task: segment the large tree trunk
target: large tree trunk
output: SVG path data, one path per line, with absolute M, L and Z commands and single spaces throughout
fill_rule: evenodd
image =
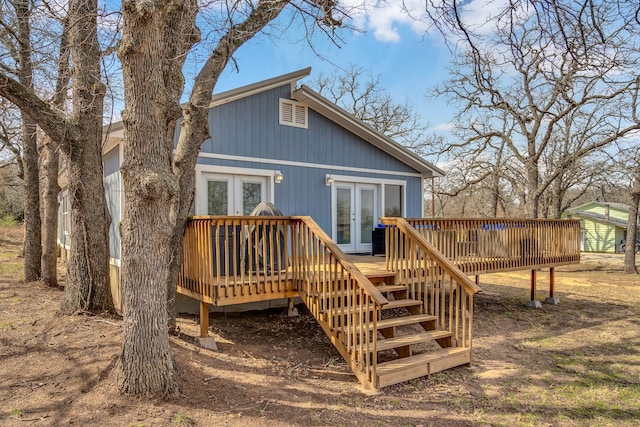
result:
M 22 135 L 24 179 L 24 225 L 25 229 L 24 248 L 24 281 L 29 282 L 39 280 L 41 273 L 41 226 L 39 188 L 39 158 L 37 146 L 36 125 L 35 121 L 26 114 L 22 112 Z M 21 45 L 19 57 L 18 81 L 27 88 L 33 88 L 33 77 L 31 55 L 30 26 L 30 5 L 28 0 L 17 0 L 14 5 L 16 12 L 18 35 Z
M 109 277 L 109 241 L 108 237 L 109 219 L 104 192 L 102 162 L 102 121 L 104 86 L 100 80 L 100 54 L 97 36 L 97 0 L 74 0 L 69 3 L 70 40 L 73 69 L 72 99 L 73 107 L 72 119 L 79 131 L 75 139 L 71 141 L 66 158 L 69 177 L 69 196 L 71 208 L 71 256 L 68 269 L 68 280 L 65 289 L 65 297 L 61 305 L 62 313 L 71 313 L 77 310 L 113 310 Z
M 41 153 L 42 157 L 42 168 L 44 173 L 43 186 L 43 226 L 41 267 L 42 269 L 41 280 L 46 284 L 50 286 L 57 286 L 57 243 L 58 221 L 58 206 L 59 208 L 58 196 L 60 189 L 58 182 L 59 156 L 57 149 L 49 138 L 46 136 L 43 142 Z
M 100 80 L 100 54 L 97 37 L 97 2 L 93 0 L 73 0 L 68 4 L 73 64 L 73 114 L 68 117 L 37 96 L 30 85 L 19 83 L 0 70 L 0 94 L 20 108 L 23 114 L 28 115 L 58 146 L 65 156 L 67 161 L 71 208 L 72 237 L 68 279 L 65 289 L 65 297 L 61 305 L 62 313 L 71 313 L 81 309 L 97 310 L 109 310 L 113 308 L 109 287 L 108 248 L 108 216 L 102 178 L 101 133 L 104 86 Z M 19 4 L 25 7 L 31 2 L 22 0 Z M 29 48 L 21 45 L 20 49 L 29 52 Z
M 629 217 L 627 229 L 627 234 L 624 263 L 624 274 L 638 274 L 638 270 L 636 267 L 636 258 L 635 247 L 637 232 L 638 211 L 640 202 L 640 163 L 635 172 L 634 183 L 631 194 L 631 203 L 629 211 Z
M 61 189 L 58 184 L 59 164 L 60 155 L 58 147 L 50 137 L 46 136 L 43 141 L 41 153 L 44 176 L 43 183 L 43 195 L 42 199 L 44 216 L 43 221 L 43 249 L 41 265 L 42 269 L 42 281 L 49 286 L 57 286 L 57 252 L 58 212 L 59 205 L 58 196 Z M 69 34 L 68 19 L 64 18 L 63 23 L 63 28 L 59 50 L 58 67 L 55 91 L 52 104 L 61 110 L 65 102 L 69 79 L 69 51 L 68 40 Z
M 130 1 L 123 2 L 124 27 L 122 45 L 119 53 L 123 66 L 126 108 L 122 115 L 125 128 L 124 154 L 121 170 L 125 196 L 123 218 L 121 223 L 122 245 L 122 286 L 124 323 L 122 352 L 119 363 L 119 387 L 122 393 L 139 394 L 172 395 L 178 392 L 174 366 L 169 346 L 167 306 L 168 296 L 168 283 L 173 279 L 170 270 L 176 256 L 174 247 L 178 213 L 179 187 L 172 168 L 172 156 L 175 124 L 181 112 L 179 102 L 183 88 L 182 65 L 185 54 L 196 39 L 195 15 L 197 8 L 195 1 L 147 2 L 143 5 Z
M 67 162 L 68 173 L 76 178 L 69 180 L 69 196 L 71 211 L 71 255 L 68 266 L 68 278 L 65 288 L 65 295 L 61 305 L 61 313 L 70 314 L 79 310 L 96 311 L 113 311 L 113 304 L 110 290 L 109 269 L 109 246 L 108 230 L 110 222 L 103 187 L 102 167 L 87 168 L 85 164 L 97 165 L 101 158 L 101 147 L 97 144 L 95 136 L 79 143 L 77 147 L 71 149 L 71 157 Z
M 537 165 L 535 164 L 529 159 L 526 165 L 526 177 L 527 181 L 526 185 L 527 189 L 527 193 L 526 213 L 528 218 L 535 219 L 538 217 L 540 200 L 540 194 L 538 193 L 539 175 Z
M 24 281 L 29 282 L 39 280 L 41 276 L 41 256 L 42 252 L 41 241 L 41 229 L 39 177 L 39 171 L 38 167 L 39 159 L 36 134 L 36 124 L 26 115 L 22 113 L 23 127 L 22 133 L 23 151 L 24 189 L 24 226 L 25 230 L 24 241 Z
M 559 176 L 552 190 L 553 191 L 552 200 L 552 215 L 554 219 L 560 219 L 562 212 L 562 205 L 564 196 L 564 192 L 562 188 L 562 184 Z
M 499 150 L 498 151 L 491 180 L 491 199 L 490 214 L 492 218 L 497 218 L 498 212 L 498 208 L 500 201 L 500 189 L 501 175 L 503 166 L 502 161 L 504 146 L 504 142 L 502 142 Z

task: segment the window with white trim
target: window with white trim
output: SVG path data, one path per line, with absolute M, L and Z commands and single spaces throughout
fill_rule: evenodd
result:
M 296 101 L 279 98 L 279 124 L 289 126 L 304 128 L 308 128 L 308 107 Z

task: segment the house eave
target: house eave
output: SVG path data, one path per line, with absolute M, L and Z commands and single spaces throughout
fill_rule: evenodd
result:
M 292 90 L 295 88 L 297 81 L 309 75 L 311 71 L 311 66 L 303 69 L 269 79 L 216 94 L 212 94 L 212 101 L 208 107 L 211 108 L 278 87 L 288 83 L 292 84 Z M 122 121 L 119 121 L 103 126 L 103 154 L 109 151 L 120 142 L 124 137 L 124 125 Z
M 234 101 L 235 100 L 243 98 L 281 86 L 284 84 L 288 83 L 292 84 L 292 89 L 294 89 L 297 81 L 309 75 L 311 71 L 311 66 L 303 69 L 269 79 L 216 94 L 212 95 L 212 101 L 209 106 L 210 108 Z
M 408 150 L 397 143 L 356 118 L 343 109 L 326 99 L 316 92 L 306 86 L 302 85 L 300 88 L 292 92 L 292 97 L 296 100 L 304 103 L 315 111 L 336 123 L 378 148 L 409 166 L 419 172 L 424 178 L 443 177 L 445 173 L 434 165 Z
M 587 219 L 593 221 L 621 228 L 626 229 L 628 225 L 628 222 L 621 220 L 611 219 L 613 218 L 606 219 L 604 215 L 595 214 L 587 212 L 582 212 L 568 211 L 567 214 L 571 215 L 573 219 L 578 218 Z

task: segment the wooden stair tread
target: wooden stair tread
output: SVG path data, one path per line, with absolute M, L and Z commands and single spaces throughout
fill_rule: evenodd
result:
M 390 309 L 408 307 L 414 306 L 418 306 L 422 305 L 422 302 L 417 300 L 409 299 L 401 299 L 397 300 L 389 301 L 387 305 L 382 306 L 382 310 Z
M 429 315 L 425 314 L 419 314 L 417 315 L 412 315 L 392 318 L 388 319 L 384 319 L 377 322 L 377 328 L 381 329 L 400 326 L 413 324 L 423 322 L 437 320 L 436 316 Z
M 382 293 L 391 292 L 402 291 L 406 291 L 407 289 L 406 285 L 381 285 L 375 287 Z
M 432 352 L 419 354 L 404 358 L 401 358 L 382 363 L 378 363 L 376 370 L 377 376 L 389 375 L 403 370 L 415 368 L 414 367 L 434 362 L 451 357 L 462 355 L 466 353 L 470 353 L 470 349 L 463 347 L 450 347 L 448 348 L 440 349 Z
M 439 339 L 451 337 L 452 333 L 448 331 L 427 331 L 423 332 L 389 338 L 384 339 L 384 338 L 377 340 L 376 347 L 377 351 L 382 351 L 414 344 L 422 343 Z
M 390 301 L 385 305 L 380 308 L 383 310 L 408 307 L 422 305 L 421 301 L 410 299 L 402 299 Z M 354 307 L 336 307 L 333 309 L 336 313 L 334 314 L 341 315 L 351 314 L 361 310 L 366 312 L 366 308 L 361 306 L 356 306 Z M 326 316 L 332 314 L 327 310 L 322 310 L 320 313 Z M 373 311 L 374 309 L 372 304 L 368 311 Z
M 407 289 L 406 285 L 380 285 L 375 287 L 382 293 L 402 291 L 408 290 Z M 326 293 L 327 297 L 343 297 L 349 295 L 355 296 L 357 294 L 352 289 L 348 292 L 345 290 L 339 290 L 332 293 L 328 292 Z M 312 295 L 315 297 L 323 297 L 322 292 L 317 292 Z
M 363 272 L 367 278 L 372 279 L 381 279 L 395 277 L 397 273 L 394 271 L 390 271 L 382 270 L 378 271 L 368 270 L 364 270 Z

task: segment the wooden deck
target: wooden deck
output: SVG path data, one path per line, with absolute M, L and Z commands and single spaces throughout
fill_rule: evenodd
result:
M 405 220 L 401 218 L 382 218 L 387 230 L 385 257 L 346 255 L 310 217 L 195 217 L 189 220 L 185 234 L 183 262 L 177 291 L 201 302 L 201 337 L 208 336 L 208 305 L 221 306 L 287 298 L 292 308 L 294 297 L 300 297 L 365 388 L 375 389 L 471 362 L 473 331 L 473 295 L 480 291 L 477 281 L 478 274 L 513 269 L 532 269 L 532 296 L 535 288 L 535 269 L 579 262 L 579 223 L 570 221 L 562 222 L 489 220 Z M 380 354 L 392 349 L 399 360 L 379 360 Z M 424 342 L 437 349 L 424 353 L 414 351 Z M 476 283 L 470 279 L 469 275 L 476 275 Z

